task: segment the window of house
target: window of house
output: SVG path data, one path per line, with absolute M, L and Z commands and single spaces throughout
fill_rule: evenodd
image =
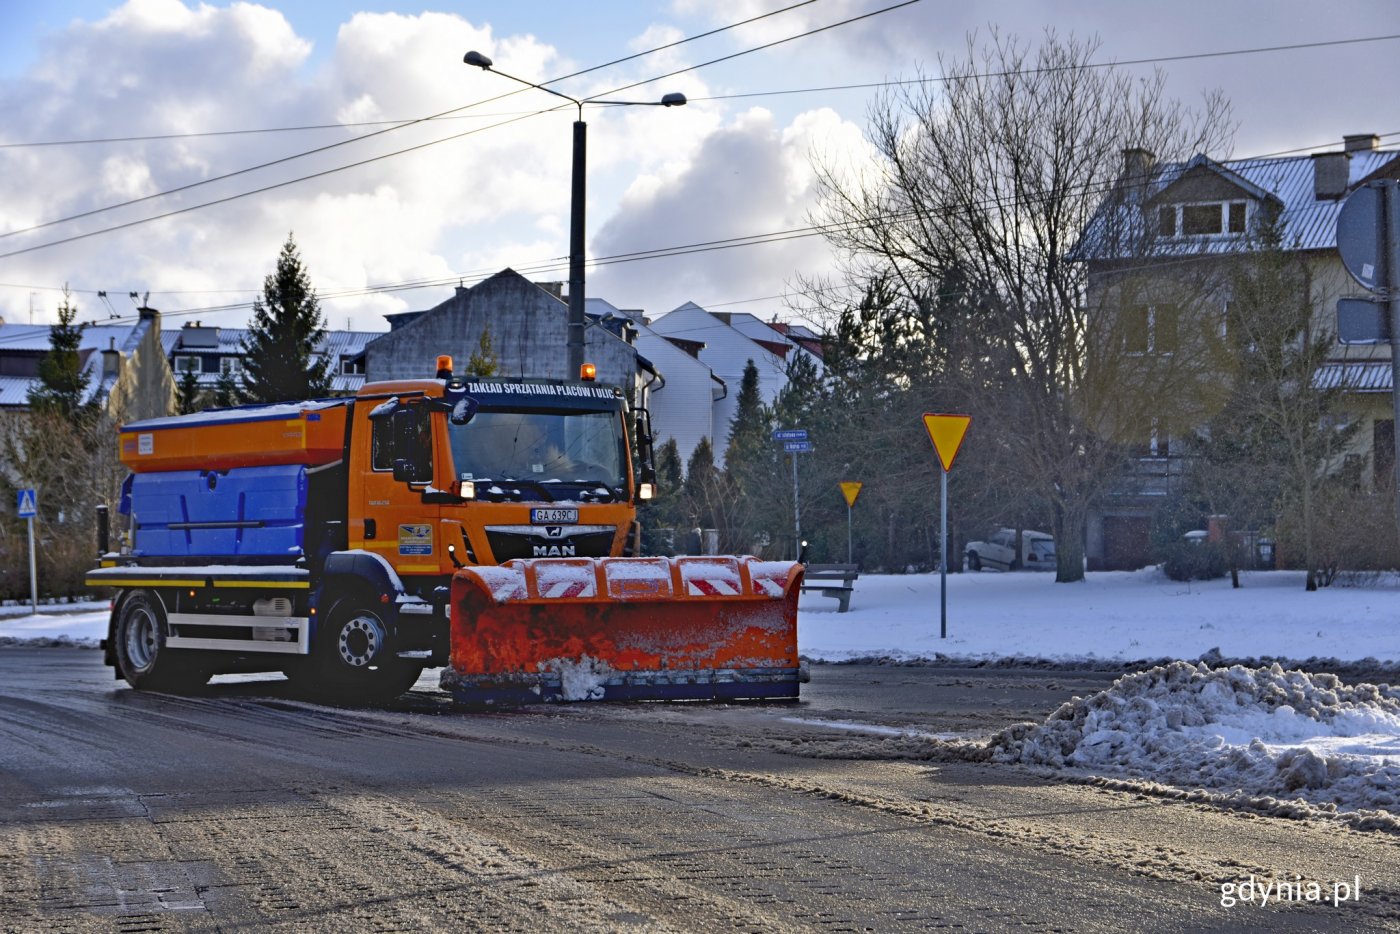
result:
M 1178 350 L 1179 332 L 1179 313 L 1176 306 L 1168 304 L 1132 306 L 1125 311 L 1123 325 L 1123 348 L 1127 354 L 1172 354 Z
M 242 357 L 222 357 L 219 362 L 220 364 L 220 373 L 228 375 L 240 375 L 244 370 Z
M 1246 228 L 1246 202 L 1230 202 L 1227 206 L 1227 229 L 1229 233 L 1244 233 Z
M 360 357 L 342 356 L 340 362 L 340 373 L 343 375 L 363 375 L 365 371 L 364 357 Z
M 1125 311 L 1123 334 L 1124 352 L 1131 354 L 1146 354 L 1150 348 L 1150 306 L 1133 306 Z
M 1178 332 L 1179 312 L 1175 305 L 1164 304 L 1153 306 L 1150 317 L 1151 331 L 1151 351 L 1160 354 L 1172 354 L 1178 350 L 1179 330 Z
M 1160 207 L 1158 211 L 1158 231 L 1161 236 L 1216 236 L 1224 234 L 1243 234 L 1247 229 L 1247 203 L 1242 201 L 1170 205 Z
M 1378 418 L 1373 421 L 1373 481 L 1376 486 L 1386 490 L 1395 483 L 1395 420 Z
M 1166 237 L 1175 237 L 1177 228 L 1177 221 L 1176 217 L 1177 209 L 1175 205 L 1160 207 L 1158 212 L 1159 226 L 1159 235 Z
M 202 371 L 200 356 L 192 355 L 177 355 L 174 359 L 174 369 L 176 373 L 194 372 L 198 373 Z
M 1200 235 L 1217 234 L 1221 232 L 1222 205 L 1217 204 L 1207 204 L 1203 205 L 1183 205 L 1181 211 L 1181 234 L 1186 235 Z
M 1128 451 L 1129 455 L 1137 458 L 1166 457 L 1168 453 L 1168 444 L 1166 434 L 1159 421 L 1154 415 L 1138 436 L 1136 441 L 1128 445 Z

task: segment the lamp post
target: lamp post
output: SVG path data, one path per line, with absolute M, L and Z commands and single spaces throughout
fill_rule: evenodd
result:
M 586 318 L 585 313 L 584 237 L 586 186 L 586 124 L 583 119 L 583 104 L 606 106 L 681 106 L 687 103 L 685 96 L 679 92 L 665 94 L 659 101 L 627 101 L 581 100 L 536 83 L 530 82 L 495 69 L 490 58 L 476 51 L 468 51 L 463 60 L 465 64 L 481 68 L 524 85 L 541 90 L 570 102 L 578 108 L 578 118 L 573 125 L 569 266 L 569 297 L 567 347 L 568 371 L 576 379 L 584 363 Z

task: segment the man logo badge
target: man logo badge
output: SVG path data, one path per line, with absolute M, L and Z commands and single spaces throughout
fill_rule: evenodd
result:
M 578 555 L 578 546 L 571 543 L 568 545 L 531 545 L 531 557 L 573 557 Z M 564 525 L 547 525 L 543 530 L 546 539 L 564 539 Z

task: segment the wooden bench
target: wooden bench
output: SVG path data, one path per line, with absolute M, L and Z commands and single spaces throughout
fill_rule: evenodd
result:
M 812 564 L 807 566 L 801 591 L 817 590 L 822 596 L 839 600 L 838 612 L 847 612 L 854 584 L 859 575 L 859 567 L 853 564 Z

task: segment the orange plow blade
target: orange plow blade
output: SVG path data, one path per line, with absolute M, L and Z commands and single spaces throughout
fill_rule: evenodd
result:
M 795 698 L 806 675 L 797 654 L 796 609 L 803 569 L 799 563 L 761 561 L 751 557 L 682 557 L 678 558 L 563 558 L 511 561 L 499 567 L 467 567 L 456 572 L 451 586 L 451 664 L 442 677 L 443 688 L 465 703 L 516 703 L 566 700 Z

